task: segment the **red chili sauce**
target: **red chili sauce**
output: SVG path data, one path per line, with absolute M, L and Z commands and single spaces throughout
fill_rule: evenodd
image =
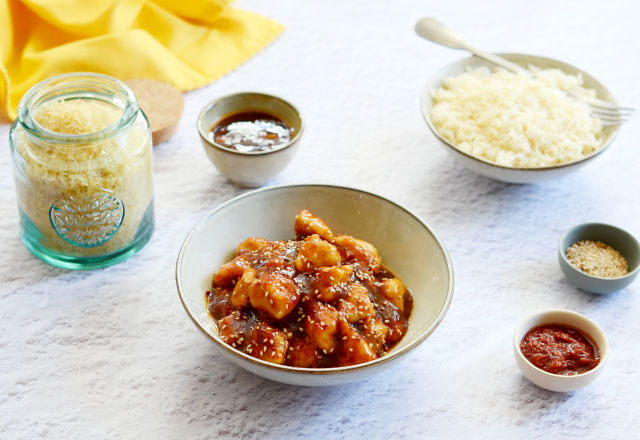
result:
M 527 332 L 520 343 L 520 349 L 523 355 L 535 366 L 549 373 L 567 376 L 581 374 L 593 369 L 599 364 L 600 358 L 597 348 L 586 336 L 574 328 L 554 324 L 535 327 Z

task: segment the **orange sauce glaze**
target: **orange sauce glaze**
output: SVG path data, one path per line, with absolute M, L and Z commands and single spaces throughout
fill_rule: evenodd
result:
M 207 309 L 225 342 L 241 352 L 274 363 L 307 368 L 326 368 L 359 364 L 381 357 L 398 344 L 407 331 L 413 305 L 412 294 L 391 271 L 381 266 L 376 267 L 360 254 L 345 247 L 331 245 L 340 252 L 341 260 L 336 266 L 315 268 L 299 263 L 299 250 L 305 242 L 321 239 L 317 235 L 310 237 L 301 236 L 286 242 L 249 239 L 242 244 L 234 260 L 222 266 L 214 276 L 211 291 L 206 292 Z M 388 292 L 399 285 L 404 292 L 400 291 L 401 299 L 395 298 L 391 300 Z M 297 259 L 301 269 L 295 268 Z

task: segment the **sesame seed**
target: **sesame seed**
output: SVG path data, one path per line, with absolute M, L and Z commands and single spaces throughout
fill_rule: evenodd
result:
M 291 355 L 289 355 L 288 354 L 287 359 L 290 359 Z
M 348 351 L 353 352 L 353 349 L 351 348 L 348 349 L 350 350 Z
M 226 323 L 225 325 L 224 325 L 220 328 L 223 329 L 227 327 Z
M 275 355 L 275 351 L 272 351 L 271 356 L 274 356 Z
M 387 323 L 391 322 L 388 320 L 383 321 L 386 323 Z
M 343 340 L 346 340 L 347 338 L 347 336 L 345 336 L 344 335 Z

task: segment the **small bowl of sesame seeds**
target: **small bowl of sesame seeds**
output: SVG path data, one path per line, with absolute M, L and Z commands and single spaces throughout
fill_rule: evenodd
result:
M 640 272 L 640 244 L 631 234 L 615 226 L 599 223 L 585 223 L 573 227 L 564 232 L 559 242 L 558 255 L 560 265 L 563 272 L 569 281 L 577 287 L 588 292 L 603 294 L 610 293 L 624 289 L 634 281 Z

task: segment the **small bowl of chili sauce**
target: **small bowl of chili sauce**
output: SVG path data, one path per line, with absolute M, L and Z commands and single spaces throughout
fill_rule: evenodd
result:
M 575 312 L 564 310 L 548 310 L 535 313 L 522 320 L 516 328 L 513 339 L 515 360 L 522 373 L 533 383 L 547 390 L 559 392 L 575 391 L 593 382 L 600 374 L 608 358 L 609 346 L 608 340 L 602 329 L 593 321 L 585 316 Z
M 277 97 L 261 93 L 243 92 L 217 98 L 206 105 L 199 115 L 197 125 L 202 144 L 209 159 L 224 176 L 237 185 L 247 187 L 260 187 L 283 170 L 293 159 L 300 145 L 299 141 L 304 129 L 304 119 L 299 110 L 287 101 Z

